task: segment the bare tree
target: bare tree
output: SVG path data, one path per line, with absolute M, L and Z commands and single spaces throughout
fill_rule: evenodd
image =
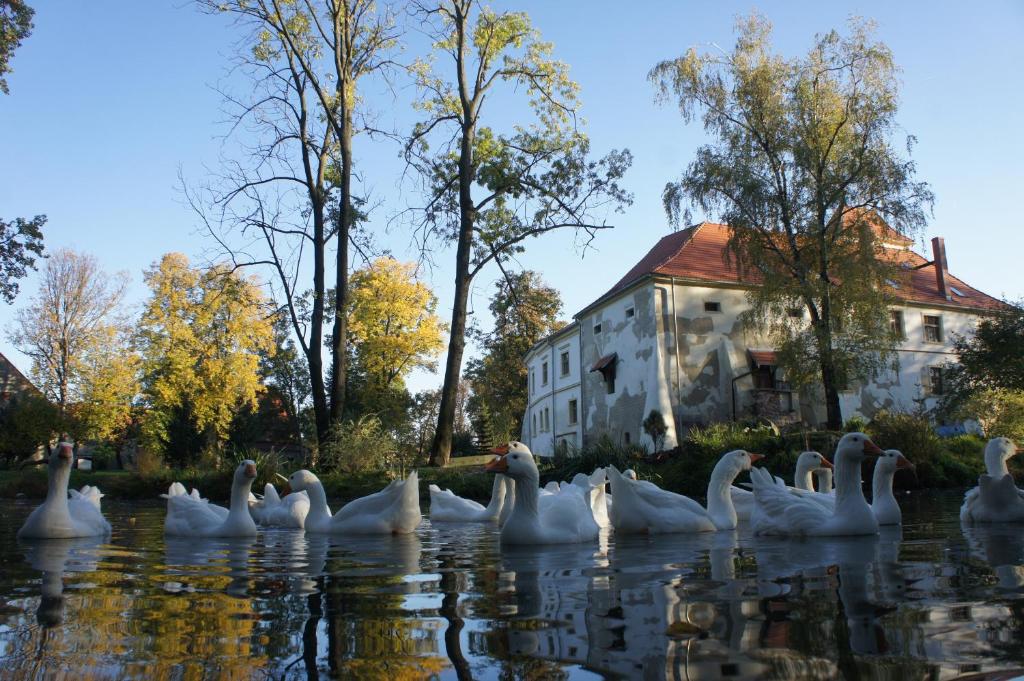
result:
M 63 416 L 70 404 L 81 397 L 86 355 L 101 343 L 109 342 L 111 329 L 118 325 L 117 310 L 123 299 L 128 281 L 126 273 L 108 275 L 102 271 L 95 257 L 62 249 L 49 257 L 43 270 L 40 289 L 28 306 L 17 313 L 17 325 L 8 335 L 16 348 L 30 357 L 33 363 L 31 373 L 49 399 L 57 404 Z
M 353 136 L 373 129 L 358 108 L 357 82 L 368 75 L 385 72 L 393 65 L 388 55 L 396 48 L 399 35 L 390 11 L 371 0 L 303 0 L 291 3 L 280 0 L 198 0 L 200 6 L 211 13 L 234 13 L 250 32 L 239 48 L 238 65 L 257 85 L 254 97 L 238 98 L 225 94 L 233 119 L 233 130 L 242 125 L 260 139 L 244 161 L 227 162 L 224 183 L 211 191 L 212 203 L 220 212 L 212 218 L 194 196 L 190 198 L 223 251 L 231 255 L 237 267 L 268 267 L 309 367 L 317 434 L 322 439 L 343 413 L 346 387 L 348 276 L 350 249 L 363 200 L 353 195 Z M 325 319 L 333 316 L 330 375 L 324 380 L 322 351 Z M 336 244 L 333 310 L 327 310 L 328 247 L 332 241 Z M 306 252 L 311 251 L 312 285 L 303 274 Z

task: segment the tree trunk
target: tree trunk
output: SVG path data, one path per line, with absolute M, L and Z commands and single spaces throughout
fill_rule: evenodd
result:
M 827 414 L 827 429 L 837 431 L 842 429 L 843 422 L 839 397 L 839 392 L 836 387 L 836 373 L 832 359 L 831 352 L 822 353 L 821 363 L 822 381 L 824 389 Z
M 310 334 L 308 345 L 307 356 L 310 371 L 311 393 L 315 416 L 318 447 L 326 441 L 330 427 L 330 423 L 326 390 L 323 377 L 322 353 L 323 339 L 323 312 L 325 297 L 325 270 L 324 213 L 322 200 L 313 200 L 314 260 L 314 298 L 311 315 Z
M 351 121 L 346 118 L 341 133 L 340 147 L 341 155 L 341 191 L 337 230 L 336 287 L 335 297 L 334 324 L 332 338 L 332 360 L 330 418 L 332 424 L 339 423 L 343 416 L 346 398 L 347 364 L 347 312 L 349 296 L 348 276 L 349 244 L 349 236 L 352 220 L 351 187 L 352 160 L 352 130 Z

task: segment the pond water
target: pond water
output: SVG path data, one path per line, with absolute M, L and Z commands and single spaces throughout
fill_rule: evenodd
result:
M 18 542 L 14 533 L 35 504 L 6 501 L 0 519 L 0 678 L 139 679 L 270 678 L 451 679 L 560 678 L 697 679 L 738 678 L 943 678 L 1024 666 L 1024 533 L 1015 526 L 962 529 L 957 518 L 958 494 L 903 496 L 905 526 L 876 537 L 839 540 L 771 540 L 751 537 L 747 531 L 653 537 L 605 537 L 599 545 L 502 550 L 493 527 L 424 523 L 414 536 L 347 539 L 307 536 L 297 531 L 263 530 L 255 540 L 181 540 L 162 536 L 163 507 L 153 504 L 103 503 L 114 530 L 110 540 Z

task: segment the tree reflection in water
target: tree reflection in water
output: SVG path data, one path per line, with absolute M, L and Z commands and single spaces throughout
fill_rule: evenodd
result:
M 414 537 L 335 538 L 285 530 L 264 531 L 254 540 L 186 540 L 162 537 L 162 507 L 108 504 L 114 533 L 109 540 L 17 542 L 13 535 L 31 506 L 15 504 L 0 520 L 0 678 L 50 678 L 72 670 L 76 678 L 515 678 L 609 677 L 651 679 L 714 678 L 955 677 L 972 671 L 1019 667 L 1024 661 L 1024 535 L 1016 526 L 959 527 L 955 502 L 909 500 L 904 529 L 885 527 L 879 537 L 804 540 L 755 538 L 744 530 L 688 536 L 609 537 L 596 546 L 501 547 L 494 527 L 475 525 L 423 526 Z

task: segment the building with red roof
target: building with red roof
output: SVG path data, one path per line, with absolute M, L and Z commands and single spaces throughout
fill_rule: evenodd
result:
M 748 308 L 746 293 L 760 282 L 757 270 L 744 269 L 727 251 L 731 227 L 705 221 L 662 238 L 610 288 L 574 316 L 574 323 L 536 344 L 525 357 L 529 373 L 529 397 L 522 438 L 536 454 L 551 454 L 559 446 L 581 446 L 604 434 L 619 443 L 643 442 L 654 449 L 641 424 L 651 410 L 661 412 L 669 429 L 664 445 L 671 448 L 688 426 L 763 416 L 777 422 L 803 422 L 818 426 L 826 420 L 823 399 L 813 391 L 792 391 L 769 340 L 744 326 L 738 316 Z M 942 389 L 942 366 L 955 358 L 951 348 L 954 334 L 972 334 L 979 317 L 1002 308 L 1003 302 L 978 290 L 949 272 L 942 238 L 933 238 L 931 260 L 913 251 L 913 241 L 879 221 L 872 225 L 888 255 L 901 265 L 899 280 L 890 282 L 900 303 L 890 310 L 892 327 L 905 338 L 896 349 L 899 367 L 866 384 L 852 384 L 840 393 L 844 419 L 856 415 L 869 418 L 881 409 L 910 411 L 920 404 L 933 408 Z M 790 316 L 801 317 L 806 311 L 794 310 Z

